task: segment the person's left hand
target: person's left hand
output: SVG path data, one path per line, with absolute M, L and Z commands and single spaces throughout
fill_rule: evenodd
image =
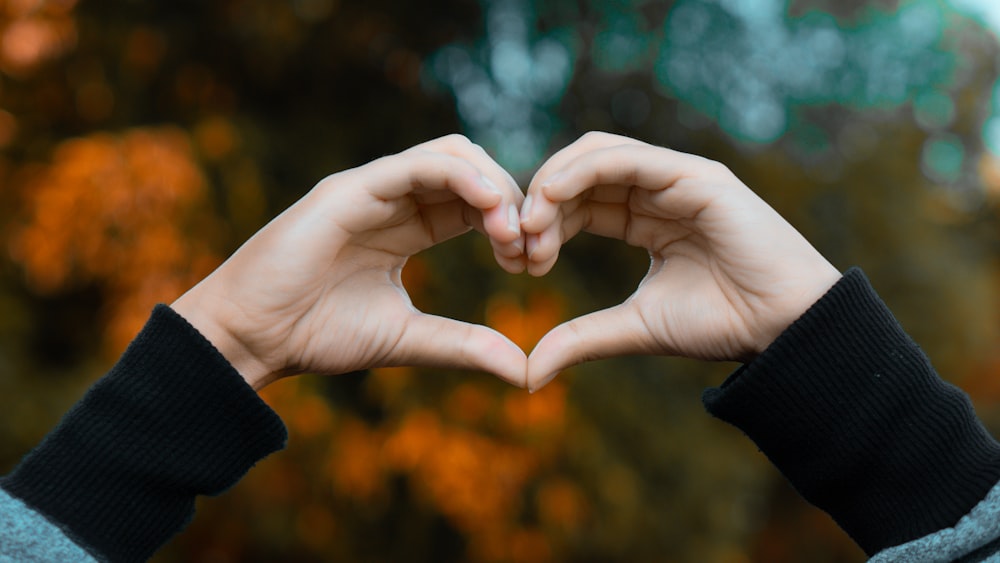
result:
M 518 215 L 523 196 L 511 177 L 478 146 L 457 134 L 421 144 L 408 150 L 328 177 L 254 236 L 213 273 L 171 305 L 213 343 L 256 390 L 283 376 L 305 372 L 336 374 L 382 366 L 424 366 L 474 369 L 494 374 L 517 386 L 525 385 L 527 362 L 524 352 L 503 335 L 486 327 L 423 313 L 414 308 L 400 279 L 402 269 L 409 256 L 476 227 L 489 237 L 498 263 L 510 273 L 524 271 L 523 242 Z
M 585 361 L 630 354 L 673 355 L 697 359 L 747 361 L 761 353 L 841 277 L 839 272 L 793 227 L 721 163 L 607 133 L 589 133 L 551 157 L 535 175 L 522 210 L 522 226 L 527 238 L 528 272 L 543 276 L 554 265 L 562 245 L 583 230 L 648 250 L 651 266 L 633 294 L 619 305 L 570 320 L 547 333 L 530 353 L 527 386 L 532 390 L 540 388 L 562 370 Z

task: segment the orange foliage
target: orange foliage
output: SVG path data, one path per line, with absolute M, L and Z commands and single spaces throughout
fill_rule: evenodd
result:
M 578 485 L 567 479 L 561 478 L 555 478 L 544 483 L 540 488 L 537 499 L 539 518 L 542 524 L 560 531 L 575 531 L 581 526 L 589 509 L 587 499 Z
M 232 123 L 228 120 L 218 116 L 203 119 L 195 128 L 194 136 L 203 155 L 209 160 L 219 160 L 230 154 L 238 147 L 239 137 Z
M 505 554 L 507 559 L 521 563 L 539 563 L 552 560 L 552 549 L 546 536 L 538 530 L 521 529 L 514 532 L 510 539 L 510 544 L 509 553 Z
M 525 350 L 529 350 L 550 330 L 562 320 L 565 308 L 560 295 L 551 292 L 537 291 L 529 295 L 527 307 L 522 307 L 517 299 L 511 295 L 501 294 L 491 297 L 487 305 L 486 314 L 486 324 L 501 332 Z
M 157 69 L 167 50 L 166 40 L 163 35 L 154 29 L 140 26 L 130 32 L 125 42 L 125 46 L 122 53 L 124 65 L 134 72 L 145 73 L 151 73 Z
M 557 380 L 533 396 L 516 389 L 500 393 L 486 380 L 463 381 L 445 393 L 439 410 L 406 403 L 407 391 L 417 382 L 412 369 L 373 369 L 369 388 L 374 390 L 373 397 L 400 415 L 372 429 L 353 419 L 333 431 L 337 451 L 328 466 L 337 493 L 365 502 L 387 493 L 391 475 L 406 475 L 414 491 L 467 537 L 470 559 L 489 561 L 550 561 L 554 548 L 542 532 L 518 524 L 532 484 L 553 467 L 567 419 L 566 387 Z M 529 307 L 522 308 L 513 299 L 501 297 L 491 300 L 486 320 L 523 346 L 537 339 L 560 319 L 561 302 L 553 296 L 538 293 L 529 299 Z M 581 527 L 587 511 L 583 493 L 566 481 L 554 480 L 538 492 L 537 505 L 542 523 L 565 534 Z M 411 293 L 421 287 L 425 266 L 418 261 L 408 267 L 407 286 Z
M 496 398 L 482 385 L 470 382 L 460 384 L 450 392 L 443 405 L 443 410 L 450 419 L 471 426 L 483 424 L 495 406 Z
M 54 292 L 74 285 L 98 283 L 110 293 L 108 345 L 111 352 L 120 351 L 141 327 L 154 303 L 173 299 L 213 269 L 220 262 L 206 241 L 215 220 L 209 215 L 205 182 L 193 157 L 187 135 L 177 128 L 135 129 L 120 135 L 101 133 L 63 142 L 54 153 L 52 163 L 30 175 L 22 187 L 25 217 L 11 235 L 10 254 L 22 267 L 33 289 L 41 293 Z
M 0 109 L 0 149 L 11 144 L 17 134 L 18 126 L 16 118 L 8 112 Z
M 503 407 L 505 423 L 512 429 L 520 432 L 547 433 L 562 429 L 565 416 L 566 404 L 566 387 L 561 381 L 554 381 L 534 394 L 520 393 L 507 393 L 503 403 Z
M 558 475 L 559 452 L 567 422 L 566 389 L 558 380 L 533 396 L 516 389 L 507 390 L 488 380 L 464 381 L 443 392 L 440 408 L 423 406 L 413 393 L 420 380 L 412 368 L 373 369 L 368 380 L 369 400 L 380 402 L 389 416 L 374 425 L 331 408 L 313 386 L 317 379 L 290 378 L 263 390 L 262 397 L 284 417 L 290 432 L 289 451 L 264 463 L 248 478 L 259 498 L 290 507 L 295 516 L 293 530 L 300 541 L 318 554 L 337 544 L 337 534 L 349 533 L 349 522 L 338 525 L 335 504 L 324 504 L 316 494 L 316 484 L 326 483 L 333 496 L 351 501 L 360 510 L 380 510 L 392 503 L 393 481 L 404 476 L 417 501 L 446 518 L 466 539 L 468 560 L 541 562 L 559 559 L 558 538 L 578 534 L 590 516 L 589 503 L 582 490 L 569 479 Z M 526 507 L 537 514 L 538 525 L 528 525 L 522 520 Z M 315 468 L 311 462 L 318 452 L 326 460 Z
M 394 407 L 407 401 L 406 393 L 413 377 L 414 369 L 406 367 L 391 367 L 387 368 L 377 368 L 370 370 L 369 383 L 369 391 L 373 399 L 380 402 L 387 407 Z
M 338 428 L 336 448 L 329 465 L 335 489 L 343 495 L 357 499 L 363 502 L 369 502 L 378 495 L 384 492 L 384 480 L 381 474 L 382 466 L 380 462 L 382 437 L 380 433 L 370 429 L 360 421 L 348 419 Z
M 530 448 L 502 442 L 464 429 L 446 426 L 431 411 L 415 411 L 407 416 L 385 442 L 384 459 L 387 466 L 409 474 L 413 487 L 460 530 L 466 534 L 475 559 L 498 560 L 510 558 L 511 525 L 517 520 L 525 487 L 538 472 L 538 457 Z
M 300 398 L 296 403 L 295 408 L 286 415 L 285 420 L 289 427 L 298 435 L 308 438 L 316 437 L 326 432 L 332 427 L 333 415 L 328 403 L 318 396 L 309 394 Z
M 76 4 L 75 0 L 0 0 L 0 69 L 8 75 L 21 76 L 34 70 L 41 65 L 69 51 L 75 46 L 77 38 L 76 24 L 72 16 L 72 11 Z
M 408 259 L 404 268 L 401 273 L 402 282 L 407 291 L 414 299 L 418 299 L 425 289 L 429 275 L 428 267 L 425 261 L 421 257 L 417 256 Z
M 973 371 L 961 379 L 960 385 L 971 397 L 975 401 L 980 404 L 1000 404 L 1000 355 L 990 360 L 986 360 L 978 369 Z

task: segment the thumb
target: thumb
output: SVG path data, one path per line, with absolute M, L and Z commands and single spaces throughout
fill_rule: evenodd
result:
M 594 312 L 568 321 L 552 329 L 538 343 L 529 355 L 526 386 L 533 393 L 548 383 L 562 370 L 584 362 L 643 352 L 649 349 L 650 336 L 641 318 L 632 306 L 624 303 L 614 307 Z
M 488 372 L 513 385 L 524 388 L 526 378 L 527 360 L 523 350 L 499 332 L 484 326 L 419 312 L 415 312 L 414 316 L 409 319 L 406 327 L 395 348 L 395 365 L 408 365 L 426 367 L 466 369 Z

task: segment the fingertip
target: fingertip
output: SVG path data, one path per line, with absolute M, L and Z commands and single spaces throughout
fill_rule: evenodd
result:
M 568 182 L 569 174 L 565 169 L 553 175 L 540 184 L 537 191 L 536 202 L 540 199 L 555 204 L 564 202 L 581 193 L 581 188 L 590 187 L 589 185 L 575 184 Z
M 526 240 L 526 250 L 525 254 L 528 260 L 529 264 L 536 264 L 540 266 L 538 270 L 542 273 L 548 272 L 557 261 L 561 247 L 560 241 L 551 235 L 552 231 L 548 231 L 538 235 L 529 236 Z
M 536 235 L 526 237 L 525 259 L 528 272 L 532 275 L 538 277 L 547 273 L 551 268 L 555 260 L 545 260 L 537 253 L 538 239 Z
M 490 209 L 501 203 L 503 199 L 503 195 L 501 191 L 491 179 L 475 170 L 473 170 L 471 176 L 472 190 L 465 187 L 460 187 L 457 183 L 453 184 L 452 190 L 473 207 L 482 210 Z
M 482 188 L 491 193 L 502 197 L 502 193 L 498 186 L 488 177 L 484 175 L 479 175 L 479 182 Z
M 565 171 L 562 170 L 553 174 L 544 180 L 540 185 L 540 189 L 543 195 L 549 198 L 549 191 L 551 190 L 565 179 L 567 175 Z
M 525 196 L 525 197 L 521 207 L 520 214 L 520 222 L 523 226 L 526 223 L 530 222 L 531 217 L 531 213 L 534 201 L 534 197 L 531 193 Z
M 536 381 L 526 381 L 525 386 L 529 392 L 533 394 L 538 391 L 552 381 L 560 372 L 556 371 L 545 376 L 541 378 Z
M 522 349 L 501 333 L 486 326 L 468 323 L 415 311 L 403 334 L 385 365 L 403 365 L 470 370 L 489 373 L 517 387 L 524 387 L 527 373 L 527 357 Z
M 526 237 L 523 233 L 514 243 L 519 251 L 520 255 L 525 256 L 526 248 Z
M 495 365 L 484 366 L 485 369 L 499 378 L 519 388 L 525 388 L 527 384 L 527 357 L 522 349 L 504 335 L 489 328 L 500 340 L 496 345 L 503 347 L 496 352 L 499 360 Z
M 511 257 L 511 258 L 500 255 L 495 252 L 494 255 L 498 264 L 502 269 L 511 274 L 519 274 L 525 271 L 526 265 L 523 257 Z
M 520 217 L 520 225 L 523 232 L 535 234 L 539 233 L 543 231 L 559 220 L 560 211 L 565 211 L 561 204 L 548 199 L 542 195 L 537 194 L 529 194 L 526 198 L 525 204 L 522 205 Z
M 527 261 L 525 257 L 522 256 L 514 261 L 514 266 L 510 273 L 519 274 L 525 272 L 527 267 Z
M 518 236 L 521 236 L 520 214 L 517 206 L 512 202 L 507 209 L 507 227 L 508 231 Z
M 469 326 L 475 336 L 469 342 L 477 342 L 472 347 L 473 352 L 466 357 L 470 361 L 466 366 L 491 374 L 508 383 L 520 388 L 525 388 L 527 377 L 527 357 L 523 350 L 506 336 L 495 329 L 480 325 Z
M 517 239 L 508 242 L 504 242 L 493 239 L 489 240 L 496 256 L 507 258 L 518 258 L 525 255 L 525 243 L 523 237 L 518 237 Z
M 526 385 L 529 390 L 538 390 L 554 378 L 565 366 L 564 356 L 566 352 L 565 340 L 560 338 L 560 325 L 542 337 L 533 349 L 528 357 L 528 364 Z
M 534 277 L 541 277 L 545 275 L 550 271 L 554 264 L 554 260 L 543 263 L 537 263 L 528 261 L 526 265 L 527 272 Z
M 539 243 L 539 234 L 526 234 L 525 239 L 525 256 L 530 260 L 535 253 Z
M 501 203 L 486 209 L 481 210 L 483 218 L 483 229 L 490 238 L 500 244 L 508 244 L 514 241 L 521 235 L 519 224 L 516 232 L 511 229 L 510 214 L 510 208 Z

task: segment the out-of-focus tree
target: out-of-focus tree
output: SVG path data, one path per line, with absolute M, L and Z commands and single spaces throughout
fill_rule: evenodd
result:
M 24 225 L 11 233 L 10 255 L 23 269 L 29 285 L 37 293 L 50 294 L 78 285 L 98 284 L 111 295 L 107 300 L 106 342 L 116 356 L 141 327 L 153 305 L 171 295 L 179 295 L 211 271 L 219 262 L 211 249 L 211 233 L 218 219 L 210 214 L 203 177 L 193 159 L 187 136 L 177 129 L 132 130 L 119 137 L 102 133 L 63 142 L 57 147 L 51 164 L 41 169 L 24 171 Z

